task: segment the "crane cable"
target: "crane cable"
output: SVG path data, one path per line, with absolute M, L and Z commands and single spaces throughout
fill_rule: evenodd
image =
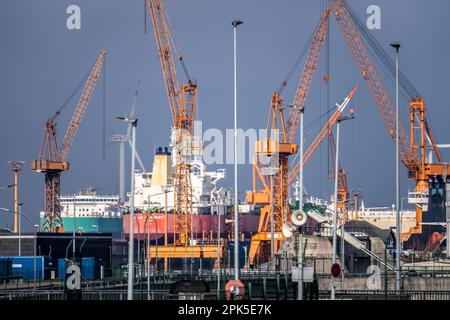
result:
M 294 73 L 298 66 L 305 57 L 307 52 L 310 47 L 315 34 L 320 25 L 320 19 L 318 23 L 316 26 L 310 36 L 308 40 L 300 52 L 297 58 L 293 64 L 290 70 L 280 85 L 277 90 L 280 94 L 287 85 Z
M 346 4 L 349 13 L 352 18 L 357 26 L 360 33 L 369 45 L 373 50 L 375 54 L 380 60 L 382 64 L 388 71 L 391 77 L 395 78 L 395 63 L 391 57 L 387 53 L 373 35 L 373 34 L 368 31 L 365 26 L 357 16 L 348 4 Z M 410 98 L 414 98 L 420 96 L 420 94 L 403 72 L 399 69 L 399 79 L 400 85 L 404 91 Z
M 186 64 L 184 63 L 183 56 L 182 52 L 178 49 L 177 41 L 175 37 L 169 16 L 168 16 L 166 11 L 164 9 L 164 14 L 167 22 L 169 39 L 171 43 L 177 57 L 182 67 L 186 77 L 189 82 L 193 82 L 188 71 Z
M 85 75 L 75 89 L 65 101 L 58 109 L 55 113 L 51 119 L 51 120 L 55 120 L 61 113 L 63 110 L 70 102 L 77 93 L 81 88 L 86 81 L 89 75 L 91 70 L 95 64 L 94 62 Z
M 379 59 L 379 63 L 387 72 L 384 73 L 388 75 L 388 79 L 393 83 L 395 80 L 396 67 L 394 62 L 382 47 L 373 35 L 368 31 L 364 25 L 353 11 L 350 6 L 346 3 L 347 8 L 350 15 L 356 24 L 359 30 L 363 37 L 369 45 L 369 46 L 375 54 L 374 56 Z M 401 93 L 405 99 L 410 100 L 414 98 L 421 96 L 418 91 L 401 70 L 399 70 L 399 83 L 400 89 L 402 89 Z M 431 129 L 432 126 L 431 119 L 427 110 L 425 110 L 427 121 Z M 427 132 L 426 134 L 428 141 L 431 141 Z

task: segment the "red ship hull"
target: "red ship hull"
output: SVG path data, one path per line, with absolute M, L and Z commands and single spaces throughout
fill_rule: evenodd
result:
M 173 239 L 174 223 L 174 214 L 156 213 L 146 214 L 148 213 L 135 213 L 134 229 L 135 239 L 144 239 L 150 234 L 150 239 L 160 238 L 164 237 L 166 225 L 166 216 L 167 218 L 167 231 L 169 242 Z M 218 215 L 192 215 L 193 223 L 192 230 L 195 238 L 217 238 L 218 224 Z M 258 229 L 259 219 L 259 215 L 246 215 L 239 216 L 239 232 L 244 238 L 249 239 L 252 234 L 256 233 Z M 220 215 L 221 235 L 222 238 L 230 237 L 233 231 L 233 223 L 225 224 L 226 219 L 230 220 L 233 219 L 233 215 Z M 128 239 L 130 223 L 130 214 L 123 215 L 123 232 Z

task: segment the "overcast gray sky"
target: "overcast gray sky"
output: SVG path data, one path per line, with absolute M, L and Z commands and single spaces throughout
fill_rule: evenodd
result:
M 113 117 L 127 113 L 131 105 L 134 90 L 139 79 L 143 83 L 136 107 L 139 120 L 137 147 L 147 167 L 151 168 L 154 148 L 168 145 L 170 115 L 152 29 L 147 16 L 147 34 L 144 34 L 144 9 L 142 0 L 1 0 L 0 5 L 0 75 L 1 79 L 0 94 L 2 115 L 0 119 L 0 186 L 13 182 L 7 160 L 23 160 L 27 162 L 21 176 L 21 199 L 24 203 L 23 211 L 36 220 L 43 207 L 44 176 L 30 171 L 29 160 L 38 157 L 45 121 L 61 106 L 89 69 L 103 48 L 108 51 L 106 62 L 106 132 L 124 133 L 127 128 Z M 239 128 L 265 128 L 270 96 L 290 69 L 320 17 L 325 0 L 277 1 L 235 0 L 223 1 L 201 0 L 184 1 L 166 0 L 166 8 L 190 72 L 199 84 L 198 105 L 203 127 L 224 130 L 233 126 L 232 110 L 233 102 L 232 79 L 233 47 L 232 18 L 240 18 L 246 22 L 238 30 L 238 52 Z M 426 100 L 431 123 L 438 143 L 450 143 L 450 133 L 447 122 L 450 115 L 446 97 L 450 74 L 448 22 L 450 4 L 445 0 L 357 0 L 347 0 L 362 21 L 367 19 L 366 9 L 371 3 L 381 7 L 381 30 L 370 31 L 389 53 L 394 54 L 388 44 L 394 40 L 401 41 L 401 68 Z M 357 118 L 342 127 L 342 163 L 348 174 L 349 187 L 362 189 L 366 204 L 389 206 L 394 202 L 394 148 L 367 87 L 361 78 L 337 25 L 332 17 L 330 50 L 331 102 L 340 101 L 357 82 L 362 85 L 354 100 Z M 62 174 L 62 194 L 71 194 L 92 185 L 102 194 L 118 193 L 118 146 L 107 146 L 106 162 L 102 161 L 102 81 L 99 81 L 70 153 L 71 169 Z M 308 193 L 328 199 L 332 184 L 328 179 L 327 148 L 324 142 L 305 168 L 305 182 Z M 306 124 L 311 123 L 326 111 L 325 87 L 321 79 L 324 68 L 323 60 L 319 65 L 307 102 Z M 66 25 L 66 9 L 71 3 L 81 7 L 81 30 L 67 30 Z M 58 138 L 62 139 L 77 100 L 75 98 L 58 119 Z M 240 165 L 240 192 L 251 188 L 251 165 Z M 297 69 L 284 95 L 287 102 L 291 102 L 301 72 Z M 11 190 L 0 190 L 0 207 L 13 208 L 13 194 Z M 321 127 L 318 121 L 305 132 L 308 144 Z M 411 186 L 402 167 L 402 191 L 404 197 Z M 407 100 L 402 100 L 401 122 L 407 127 Z M 222 185 L 232 185 L 232 166 L 226 166 L 229 175 Z M 11 225 L 12 218 L 1 215 L 0 226 Z M 386 87 L 392 92 L 394 83 L 386 81 Z M 180 81 L 184 80 L 179 68 Z

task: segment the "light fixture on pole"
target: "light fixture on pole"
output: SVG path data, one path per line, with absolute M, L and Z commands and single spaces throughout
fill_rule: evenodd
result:
M 299 189 L 298 193 L 299 201 L 299 213 L 303 215 L 306 219 L 306 215 L 303 211 L 303 191 L 304 187 L 303 182 L 303 156 L 304 134 L 304 106 L 298 110 L 300 113 L 300 119 L 299 150 L 300 154 L 299 155 L 300 159 L 299 182 Z M 299 227 L 299 237 L 298 242 L 299 240 L 298 249 L 298 265 L 300 277 L 300 280 L 298 284 L 298 289 L 297 300 L 303 300 L 303 244 L 302 229 L 303 228 Z
M 128 281 L 127 300 L 133 300 L 134 278 L 134 193 L 135 183 L 134 179 L 135 167 L 135 158 L 136 140 L 136 136 L 137 118 L 131 117 L 126 117 L 120 116 L 115 118 L 129 123 L 132 125 L 132 146 L 131 169 L 131 179 L 130 202 L 129 232 L 128 263 Z
M 19 227 L 19 209 L 18 188 L 18 177 L 19 173 L 22 169 L 24 162 L 25 161 L 10 161 L 8 162 L 10 169 L 10 170 L 14 172 L 14 229 L 13 229 L 15 233 L 20 232 Z
M 400 280 L 401 276 L 400 272 L 400 264 L 401 250 L 400 246 L 401 238 L 401 227 L 399 207 L 400 197 L 399 172 L 399 55 L 400 43 L 395 42 L 390 44 L 396 51 L 396 117 L 395 121 L 396 125 L 395 137 L 396 153 L 395 157 L 396 179 L 396 188 L 395 192 L 396 196 L 396 290 L 400 292 Z
M 234 228 L 234 279 L 229 281 L 225 287 L 228 299 L 233 295 L 238 299 L 242 298 L 244 295 L 244 286 L 239 279 L 239 238 L 238 234 L 239 230 L 238 225 L 238 188 L 237 179 L 238 181 L 237 172 L 237 66 L 236 43 L 236 28 L 244 22 L 236 19 L 232 21 L 232 23 L 234 34 L 234 221 L 235 219 Z
M 339 117 L 337 121 L 336 138 L 336 153 L 335 162 L 334 185 L 334 199 L 333 222 L 333 229 L 332 264 L 334 265 L 336 264 L 337 248 L 337 226 L 338 214 L 337 210 L 338 198 L 338 186 L 339 164 L 339 158 L 340 136 L 340 125 L 342 121 L 349 120 L 353 119 L 355 117 L 352 115 L 348 116 L 343 116 Z M 335 298 L 335 291 L 334 278 L 331 288 L 331 299 L 334 300 Z M 343 263 L 341 260 L 341 264 Z

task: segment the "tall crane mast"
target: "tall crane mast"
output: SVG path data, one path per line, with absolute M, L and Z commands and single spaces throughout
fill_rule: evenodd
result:
M 195 151 L 192 144 L 193 138 L 193 129 L 197 105 L 197 85 L 190 80 L 184 65 L 183 66 L 189 82 L 182 84 L 180 93 L 176 72 L 173 53 L 172 52 L 172 38 L 163 2 L 162 0 L 148 0 L 149 7 L 163 75 L 173 123 L 172 142 L 174 146 L 175 157 L 174 200 L 175 211 L 176 215 L 175 220 L 175 233 L 177 237 L 175 244 L 187 246 L 190 234 L 192 214 L 192 190 L 190 157 Z M 181 56 L 179 60 L 183 63 Z
M 269 228 L 269 220 L 273 202 L 274 232 L 282 238 L 282 227 L 290 214 L 290 209 L 288 201 L 289 176 L 289 156 L 297 152 L 297 145 L 293 142 L 299 119 L 299 110 L 303 109 L 306 99 L 325 39 L 329 14 L 332 8 L 328 8 L 322 16 L 313 34 L 306 60 L 295 95 L 293 106 L 288 119 L 288 126 L 285 125 L 283 113 L 283 102 L 279 90 L 272 95 L 268 121 L 268 129 L 280 134 L 281 139 L 274 140 L 274 134 L 269 138 L 256 142 L 256 156 L 253 162 L 253 186 L 252 191 L 248 192 L 246 198 L 247 203 L 261 206 L 260 220 L 257 234 L 253 235 L 249 255 L 248 265 L 252 264 L 256 259 L 261 261 L 267 259 L 267 246 L 270 235 Z M 269 157 L 278 154 L 278 163 L 272 165 L 276 166 L 276 172 L 273 176 L 273 185 L 269 185 L 267 178 L 262 172 L 257 160 L 262 157 Z M 264 190 L 258 190 L 257 175 L 264 186 Z M 275 241 L 274 250 L 278 251 L 279 241 Z M 284 87 L 287 82 L 283 82 Z
M 56 136 L 56 118 L 60 113 L 59 109 L 52 118 L 47 120 L 43 139 L 40 150 L 39 159 L 31 161 L 31 167 L 33 171 L 45 173 L 45 208 L 42 226 L 42 231 L 47 232 L 64 232 L 63 222 L 61 218 L 60 191 L 60 173 L 69 169 L 68 155 L 73 141 L 78 130 L 88 105 L 97 81 L 99 77 L 104 59 L 107 51 L 103 50 L 100 54 L 87 79 L 85 85 L 70 122 L 63 140 L 61 150 L 58 150 L 58 146 Z
M 176 49 L 162 0 L 147 0 L 149 7 L 157 46 L 172 118 L 172 134 L 171 143 L 175 157 L 175 175 L 173 180 L 174 198 L 174 240 L 172 245 L 159 246 L 153 249 L 149 248 L 149 259 L 164 258 L 164 268 L 167 269 L 168 260 L 174 258 L 213 258 L 222 257 L 224 245 L 208 244 L 199 245 L 191 241 L 193 236 L 191 231 L 193 226 L 193 196 L 191 176 L 191 160 L 193 156 L 199 155 L 202 149 L 202 144 L 194 136 L 194 122 L 197 111 L 197 85 L 191 79 L 181 56 Z M 173 51 L 176 53 L 188 81 L 181 85 L 181 91 L 177 79 Z

